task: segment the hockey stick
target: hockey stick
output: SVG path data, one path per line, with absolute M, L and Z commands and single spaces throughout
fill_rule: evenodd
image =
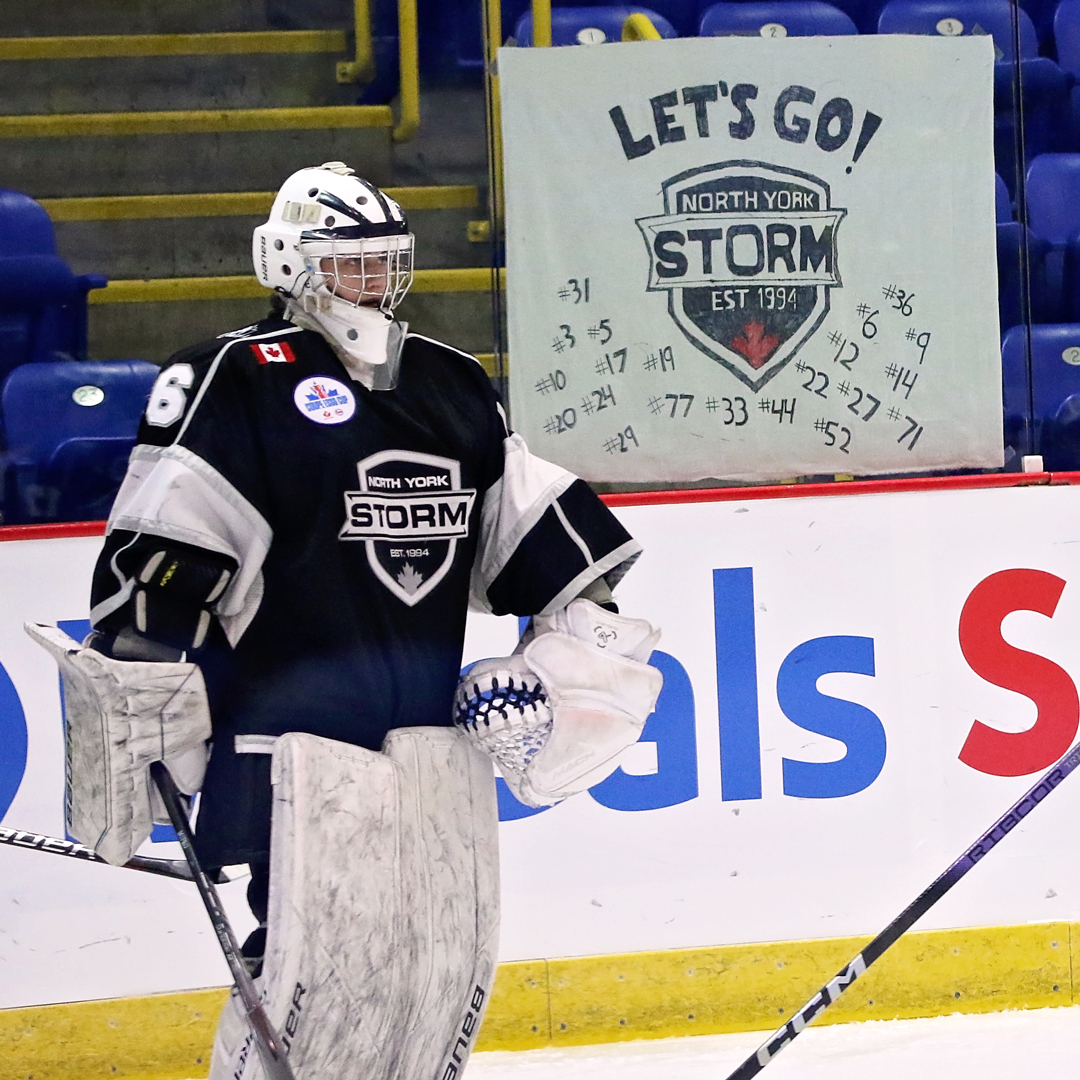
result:
M 747 1059 L 728 1076 L 726 1080 L 747 1080 L 756 1075 L 787 1045 L 830 1005 L 981 859 L 1017 825 L 1080 764 L 1080 742 L 1059 761 L 988 830 L 929 886 L 846 966 Z
M 16 829 L 0 826 L 0 844 L 57 854 L 97 863 L 111 865 L 90 848 L 76 842 Z M 152 858 L 135 855 L 123 867 L 169 878 L 192 881 L 192 872 L 186 861 Z M 232 879 L 219 869 L 212 878 L 214 884 L 228 884 Z
M 154 762 L 150 767 L 150 773 L 161 795 L 229 967 L 249 1021 L 267 1080 L 295 1080 L 281 1040 L 267 1016 L 214 886 L 202 868 L 195 852 L 193 834 L 175 782 L 162 762 Z

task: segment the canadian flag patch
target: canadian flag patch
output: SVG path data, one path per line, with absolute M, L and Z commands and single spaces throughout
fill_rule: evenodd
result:
M 276 343 L 251 343 L 252 350 L 259 364 L 264 365 L 268 363 L 291 363 L 295 361 L 295 356 L 289 344 L 284 342 Z

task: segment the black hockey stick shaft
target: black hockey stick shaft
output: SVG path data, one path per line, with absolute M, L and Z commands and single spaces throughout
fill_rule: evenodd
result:
M 726 1080 L 746 1080 L 757 1075 L 773 1058 L 827 1008 L 920 918 L 1064 780 L 1080 763 L 1080 742 L 1059 761 L 976 841 L 848 964 L 748 1058 L 728 1076 Z
M 252 1030 L 267 1080 L 295 1080 L 287 1059 L 283 1042 L 271 1023 L 264 1009 L 216 890 L 201 866 L 194 848 L 194 840 L 187 814 L 174 781 L 162 761 L 150 765 L 151 775 L 161 795 L 203 901 L 240 996 Z
M 107 865 L 112 865 L 90 848 L 76 842 L 18 829 L 0 826 L 0 844 L 21 848 L 41 851 Z M 193 880 L 190 868 L 186 861 L 151 858 L 135 855 L 122 867 L 165 877 L 189 881 Z M 230 879 L 220 870 L 212 877 L 215 884 L 226 884 Z

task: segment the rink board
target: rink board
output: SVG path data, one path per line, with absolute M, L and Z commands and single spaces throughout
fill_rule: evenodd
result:
M 846 964 L 866 939 L 846 938 L 501 964 L 477 1044 L 477 1050 L 515 1050 L 772 1029 L 820 988 L 824 978 Z M 1048 923 L 1025 926 L 917 932 L 907 935 L 816 1024 L 827 1024 L 1070 1005 L 1080 1000 L 1071 978 L 1080 945 L 1080 924 Z M 12 1077 L 33 1076 L 35 1080 L 87 1080 L 91 1077 L 114 1076 L 137 1080 L 179 1080 L 206 1075 L 214 1028 L 227 991 L 216 989 L 0 1011 L 0 1056 Z
M 523 817 L 505 800 L 503 962 L 540 960 L 554 1018 L 568 958 L 733 948 L 758 942 L 798 943 L 874 934 L 1031 784 L 1032 776 L 998 776 L 958 760 L 975 721 L 1015 734 L 1026 749 L 1048 753 L 1075 731 L 1075 689 L 1080 659 L 1072 645 L 1080 633 L 1080 488 L 1042 484 L 1036 486 L 760 499 L 755 491 L 675 504 L 618 505 L 615 510 L 647 550 L 618 591 L 624 612 L 645 615 L 664 628 L 665 698 L 622 770 L 591 793 L 545 812 Z M 228 973 L 190 886 L 3 847 L 0 1008 L 159 994 L 225 984 Z M 3 824 L 62 836 L 62 729 L 55 667 L 21 630 L 23 620 L 76 623 L 87 618 L 88 581 L 100 537 L 63 535 L 0 542 L 0 665 L 0 790 L 16 790 Z M 1002 927 L 1080 921 L 1080 864 L 1071 856 L 1080 789 L 1067 784 L 919 924 L 921 928 Z M 1021 736 L 1036 720 L 1034 702 L 976 674 L 960 646 L 961 611 L 1007 610 L 1003 636 L 1042 661 L 1012 657 L 1045 713 L 1037 739 Z M 475 617 L 471 620 L 465 660 L 509 651 L 516 633 L 516 620 Z M 241 936 L 250 928 L 241 881 L 222 890 Z M 984 673 L 1013 683 L 983 642 L 972 654 Z M 1024 607 L 1047 606 L 1046 588 L 1060 591 L 1052 617 Z M 146 844 L 148 854 L 177 855 L 175 844 Z M 25 716 L 25 769 L 19 761 L 19 716 Z

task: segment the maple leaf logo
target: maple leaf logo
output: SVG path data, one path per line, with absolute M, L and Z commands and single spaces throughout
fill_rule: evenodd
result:
M 763 366 L 769 356 L 776 348 L 780 342 L 778 338 L 770 334 L 764 334 L 764 324 L 754 321 L 743 325 L 744 335 L 732 340 L 732 347 L 747 359 L 751 366 L 756 370 Z
M 424 579 L 422 575 L 413 568 L 411 564 L 405 563 L 401 571 L 395 579 L 405 592 L 410 596 L 416 593 L 423 583 Z

